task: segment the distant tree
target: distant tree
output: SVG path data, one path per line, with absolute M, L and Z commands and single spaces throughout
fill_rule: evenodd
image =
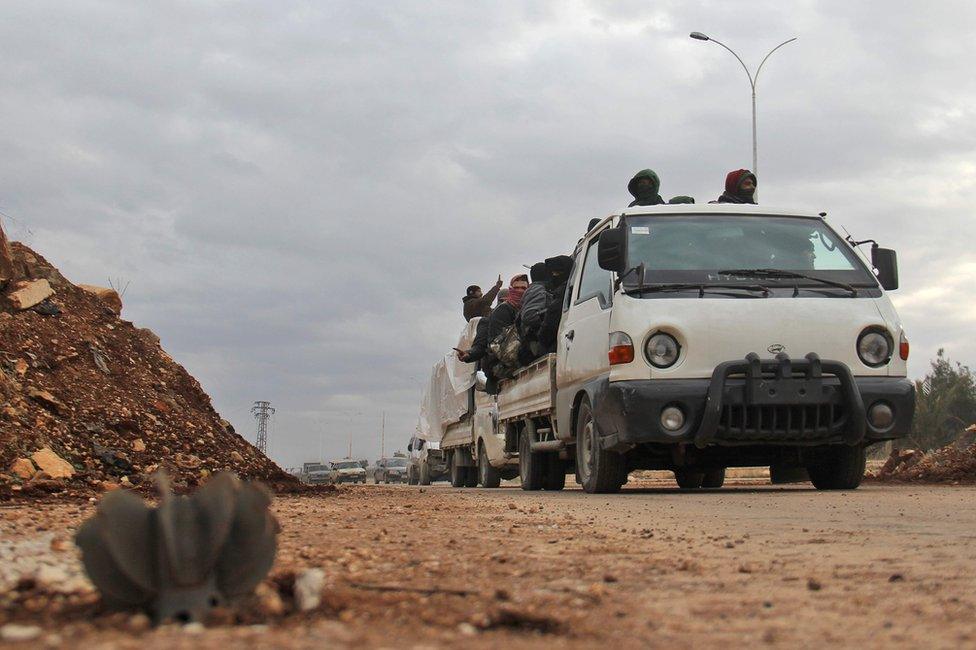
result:
M 913 446 L 925 450 L 940 448 L 958 440 L 968 426 L 976 422 L 976 377 L 970 368 L 957 362 L 953 363 L 945 356 L 944 350 L 939 349 L 935 360 L 931 361 L 931 371 L 921 380 L 916 381 L 916 410 L 910 440 Z

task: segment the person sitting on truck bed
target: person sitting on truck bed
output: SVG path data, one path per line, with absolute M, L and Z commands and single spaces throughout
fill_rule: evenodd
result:
M 502 286 L 501 276 L 499 275 L 497 282 L 487 294 L 483 294 L 479 285 L 472 285 L 467 288 L 465 297 L 462 299 L 463 305 L 463 313 L 466 321 L 469 321 L 478 316 L 484 317 L 488 316 L 491 310 L 491 305 Z
M 457 356 L 460 361 L 470 363 L 481 361 L 489 354 L 489 344 L 495 338 L 490 334 L 494 331 L 499 332 L 514 321 L 514 315 L 511 322 L 501 324 L 509 318 L 509 309 L 504 310 L 501 314 L 495 315 L 499 308 L 507 304 L 511 289 L 506 288 L 499 291 L 497 296 L 498 300 L 495 309 L 491 310 L 489 315 L 481 318 L 476 327 L 476 334 L 471 347 L 467 350 L 457 350 Z M 494 329 L 492 325 L 492 319 L 493 315 L 495 319 Z M 516 277 L 526 277 L 522 275 Z
M 545 261 L 548 274 L 549 301 L 542 322 L 539 333 L 539 339 L 542 355 L 555 352 L 556 337 L 562 313 L 562 308 L 573 263 L 573 258 L 564 255 L 550 258 Z
M 520 340 L 519 361 L 523 366 L 541 355 L 541 347 L 538 341 L 538 337 L 549 299 L 549 293 L 547 287 L 548 274 L 545 262 L 540 262 L 533 265 L 530 270 L 531 283 L 523 296 L 519 317 L 519 330 Z
M 756 204 L 755 197 L 755 193 L 758 183 L 756 176 L 750 170 L 744 169 L 739 169 L 728 173 L 725 185 L 725 191 L 714 203 Z
M 695 200 L 692 196 L 680 195 L 671 198 L 668 202 L 668 204 L 694 204 Z
M 629 207 L 638 206 L 658 205 L 666 203 L 659 193 L 660 185 L 660 180 L 657 174 L 651 169 L 645 169 L 640 171 L 632 178 L 628 184 L 628 191 L 634 196 L 634 200 L 629 205 Z

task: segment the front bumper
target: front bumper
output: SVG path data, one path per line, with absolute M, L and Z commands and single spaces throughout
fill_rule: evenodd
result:
M 335 480 L 336 483 L 361 483 L 365 482 L 366 478 L 365 473 L 360 475 L 345 475 L 337 477 Z
M 901 437 L 909 434 L 915 406 L 915 385 L 905 378 L 883 377 L 854 377 L 845 364 L 818 359 L 813 353 L 802 360 L 791 360 L 783 354 L 772 360 L 761 360 L 754 354 L 741 361 L 731 361 L 719 365 L 710 379 L 606 381 L 600 383 L 593 396 L 595 421 L 608 448 L 623 447 L 644 443 L 692 443 L 699 447 L 743 445 L 779 445 L 808 446 L 828 444 L 857 444 Z M 867 409 L 881 400 L 894 410 L 894 423 L 884 431 L 872 428 L 865 415 Z M 672 405 L 680 407 L 685 415 L 684 427 L 672 433 L 660 425 L 661 410 Z

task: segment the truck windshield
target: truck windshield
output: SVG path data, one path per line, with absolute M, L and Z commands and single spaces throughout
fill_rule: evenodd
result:
M 762 277 L 762 285 L 825 286 L 816 279 L 828 280 L 860 287 L 877 287 L 877 282 L 856 256 L 852 248 L 819 219 L 809 218 L 702 214 L 688 215 L 628 216 L 624 223 L 627 230 L 629 267 L 645 264 L 644 281 L 645 285 L 671 283 L 731 283 L 756 284 L 755 275 L 719 273 L 728 270 L 777 270 L 806 275 L 807 279 L 792 277 Z M 638 285 L 637 273 L 631 273 L 624 280 L 627 286 Z
M 351 469 L 360 468 L 359 462 L 351 461 L 341 461 L 333 463 L 333 467 L 336 469 Z
M 406 459 L 402 458 L 396 458 L 389 461 L 388 460 L 387 467 L 406 467 L 407 463 Z

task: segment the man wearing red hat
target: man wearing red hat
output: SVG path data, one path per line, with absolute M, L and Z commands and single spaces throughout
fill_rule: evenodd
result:
M 728 173 L 725 184 L 725 191 L 714 203 L 756 204 L 755 195 L 758 183 L 755 174 L 746 169 L 739 169 Z

